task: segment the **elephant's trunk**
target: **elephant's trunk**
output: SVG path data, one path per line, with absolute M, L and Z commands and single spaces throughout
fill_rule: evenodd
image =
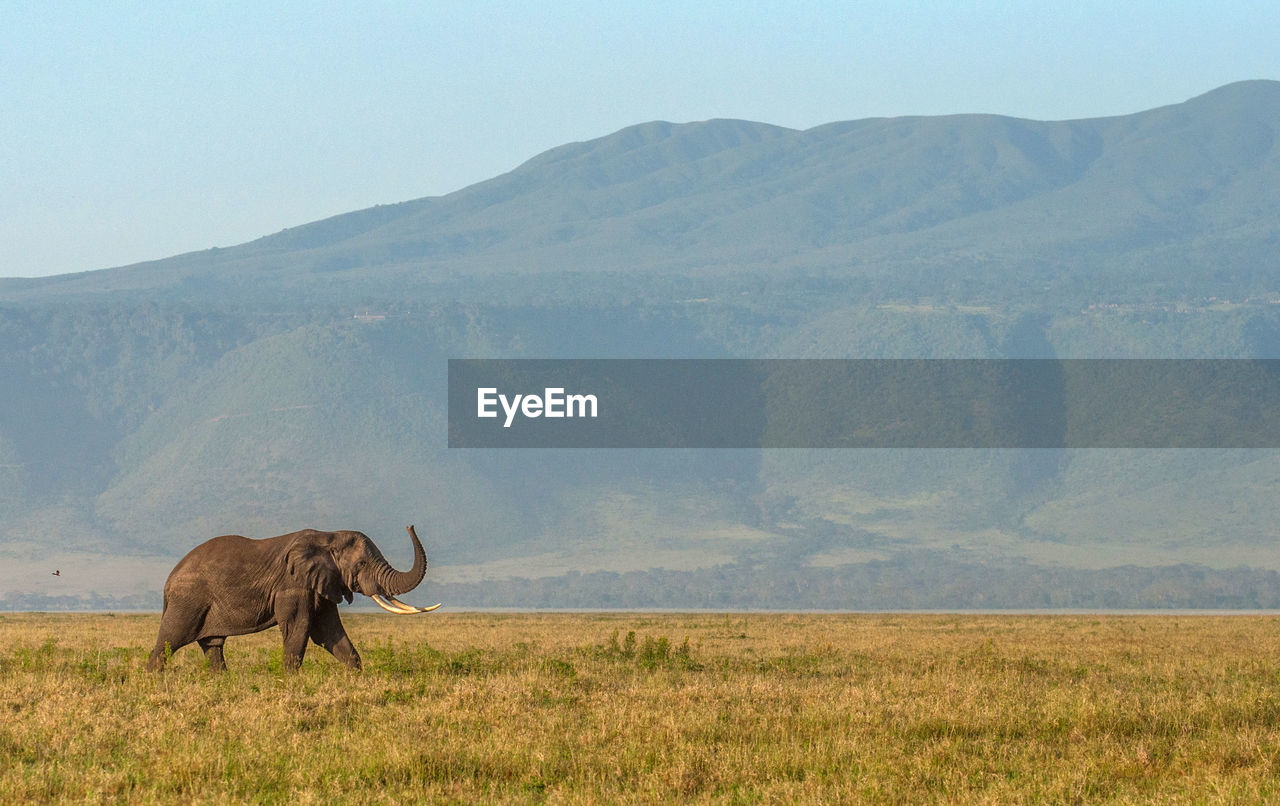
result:
M 427 564 L 425 552 L 416 534 L 413 525 L 407 527 L 414 549 L 414 563 L 409 571 L 398 571 L 389 564 L 385 563 L 378 571 L 378 580 L 383 592 L 392 596 L 405 593 L 416 587 L 423 579 Z

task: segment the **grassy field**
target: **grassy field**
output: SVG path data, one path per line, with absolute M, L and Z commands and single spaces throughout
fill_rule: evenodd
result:
M 227 641 L 228 673 L 214 678 L 196 648 L 182 649 L 161 677 L 141 671 L 159 617 L 146 615 L 0 614 L 0 789 L 10 802 L 60 801 L 382 803 L 481 801 L 487 802 L 1126 803 L 1275 802 L 1280 799 L 1280 619 L 1267 616 L 1121 616 L 582 614 L 437 614 L 413 618 L 357 614 L 344 618 L 367 668 L 353 675 L 313 646 L 299 675 L 282 674 L 278 631 Z

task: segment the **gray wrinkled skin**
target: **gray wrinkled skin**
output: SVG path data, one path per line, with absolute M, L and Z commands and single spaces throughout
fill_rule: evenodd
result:
M 167 655 L 194 641 L 200 645 L 215 672 L 225 669 L 222 648 L 227 636 L 254 633 L 279 624 L 282 631 L 285 667 L 293 671 L 301 664 L 309 638 L 351 669 L 361 669 L 361 658 L 345 632 L 339 616 L 338 603 L 352 601 L 352 594 L 395 596 L 418 586 L 426 570 L 426 555 L 414 531 L 408 527 L 416 558 L 410 571 L 395 571 L 368 537 L 357 531 L 322 532 L 308 529 L 259 541 L 236 535 L 218 536 L 194 548 L 176 566 L 165 583 L 163 612 L 158 638 L 147 665 L 149 671 L 163 670 Z

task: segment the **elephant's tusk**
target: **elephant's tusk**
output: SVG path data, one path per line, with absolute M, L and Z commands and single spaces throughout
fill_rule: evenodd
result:
M 440 607 L 441 603 L 432 606 L 419 608 L 411 606 L 399 600 L 394 596 L 387 596 L 388 600 L 393 604 L 405 608 L 414 613 L 421 613 L 430 612 Z
M 379 606 L 385 610 L 394 614 L 408 614 L 412 612 L 411 610 L 403 609 L 400 607 L 394 606 L 389 603 L 379 595 L 375 594 L 369 597 Z
M 433 611 L 441 606 L 439 603 L 433 606 L 424 608 L 415 608 L 392 597 L 384 597 L 378 594 L 373 594 L 370 598 L 383 609 L 395 614 L 415 614 Z

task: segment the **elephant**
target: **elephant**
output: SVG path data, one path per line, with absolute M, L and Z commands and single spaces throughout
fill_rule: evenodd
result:
M 148 671 L 162 671 L 169 655 L 188 644 L 198 642 L 215 673 L 226 669 L 222 648 L 227 636 L 256 633 L 278 624 L 282 631 L 285 669 L 297 670 L 303 659 L 309 638 L 351 669 L 360 670 L 362 661 L 340 621 L 338 603 L 351 602 L 353 593 L 365 594 L 386 611 L 397 614 L 429 613 L 441 606 L 415 608 L 394 598 L 415 588 L 424 577 L 427 564 L 425 552 L 412 525 L 407 527 L 415 555 L 410 571 L 395 570 L 368 536 L 358 531 L 325 532 L 309 529 L 260 540 L 230 534 L 210 539 L 190 551 L 175 567 L 165 583 L 163 609 L 158 637 L 147 664 Z

